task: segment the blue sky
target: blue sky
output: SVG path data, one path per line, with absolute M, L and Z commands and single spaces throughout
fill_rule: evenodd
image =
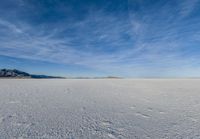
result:
M 67 76 L 106 76 L 108 75 L 130 77 L 200 77 L 200 0 L 1 0 L 0 11 L 0 68 L 15 68 L 29 72 L 39 74 L 43 74 Z

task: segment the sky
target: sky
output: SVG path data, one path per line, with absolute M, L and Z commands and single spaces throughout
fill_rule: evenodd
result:
M 0 0 L 0 68 L 14 68 L 36 74 L 41 74 L 65 76 L 87 76 L 91 77 L 106 76 L 135 77 L 200 77 L 200 0 Z

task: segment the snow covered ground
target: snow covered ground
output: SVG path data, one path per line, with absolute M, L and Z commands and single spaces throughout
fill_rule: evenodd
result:
M 0 139 L 105 139 L 180 139 L 200 139 L 200 79 L 135 79 L 133 80 L 123 79 L 49 79 L 45 80 L 27 79 L 0 79 Z

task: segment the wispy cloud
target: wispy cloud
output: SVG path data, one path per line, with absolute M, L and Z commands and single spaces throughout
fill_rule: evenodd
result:
M 22 33 L 22 30 L 16 26 L 16 25 L 5 20 L 0 19 L 0 26 L 4 27 L 13 32 L 18 33 Z
M 197 60 L 199 57 L 199 53 L 192 52 L 198 49 L 195 43 L 198 39 L 198 26 L 200 28 L 199 17 L 196 17 L 187 21 L 184 20 L 184 17 L 190 14 L 196 8 L 197 0 L 189 1 L 185 0 L 177 3 L 173 7 L 173 3 L 167 2 L 155 3 L 150 6 L 143 1 L 138 2 L 135 6 L 136 2 L 129 0 L 126 5 L 128 9 L 116 14 L 112 9 L 109 13 L 104 7 L 100 9 L 91 8 L 83 17 L 76 19 L 73 17 L 67 19 L 63 19 L 59 22 L 51 23 L 51 24 L 46 21 L 39 24 L 33 24 L 25 20 L 17 19 L 15 23 L 3 18 L 0 19 L 0 31 L 1 35 L 0 40 L 0 55 L 36 60 L 45 61 L 62 64 L 72 64 L 85 66 L 93 69 L 97 69 L 105 72 L 133 76 L 140 75 L 146 76 L 150 75 L 153 76 L 156 72 L 167 76 L 172 71 L 179 70 L 179 68 L 191 69 L 200 65 Z M 180 13 L 177 13 L 176 7 L 180 6 Z M 139 10 L 135 10 L 134 6 L 140 8 Z M 22 6 L 28 6 L 24 2 Z
M 195 8 L 197 8 L 198 5 L 200 1 L 198 0 L 183 0 L 185 1 L 180 1 L 181 5 L 180 6 L 180 13 L 182 17 L 188 16 L 191 12 L 193 12 Z

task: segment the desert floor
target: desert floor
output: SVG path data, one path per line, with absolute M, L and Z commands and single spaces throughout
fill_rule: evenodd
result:
M 46 79 L 37 80 L 35 79 L 0 79 L 0 139 L 105 139 L 180 139 L 200 139 L 200 79 Z

